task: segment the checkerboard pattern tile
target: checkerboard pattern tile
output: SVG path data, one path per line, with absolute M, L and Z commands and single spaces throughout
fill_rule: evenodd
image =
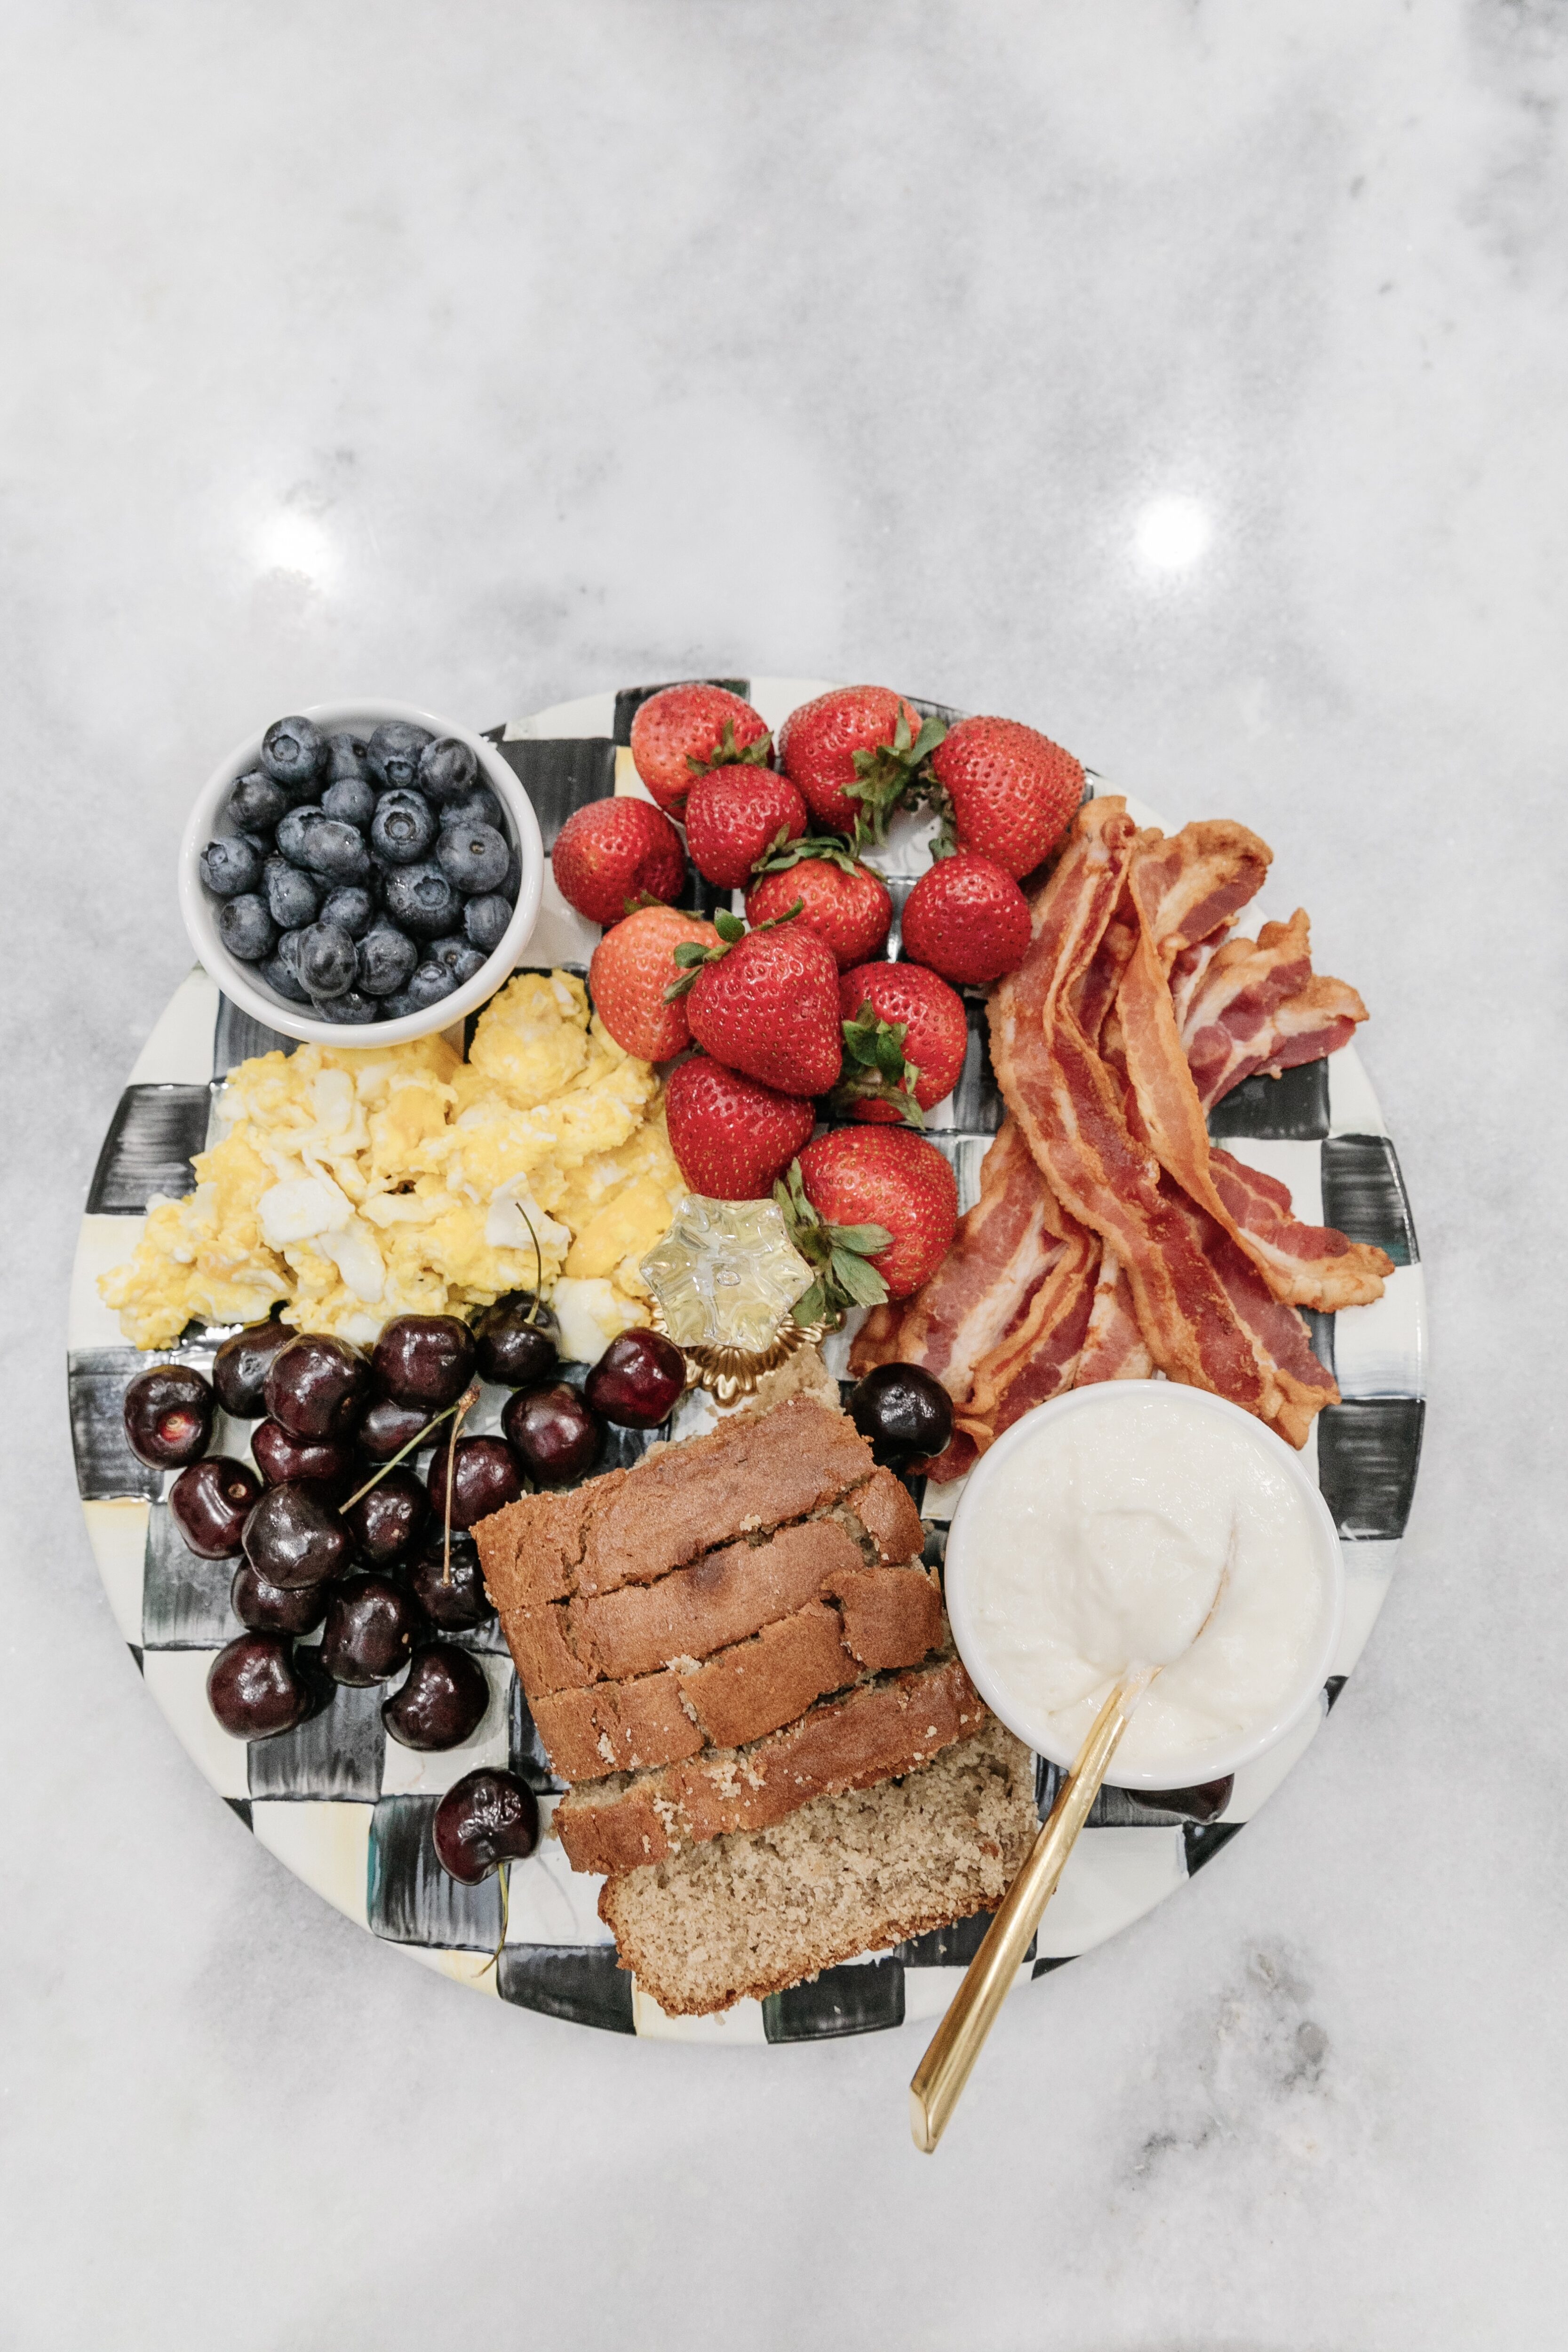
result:
M 210 1655 L 240 1630 L 227 1601 L 232 1566 L 195 1559 L 169 1519 L 166 1478 L 135 1462 L 121 1429 L 123 1387 L 146 1359 L 127 1345 L 96 1294 L 96 1276 L 131 1252 L 151 1195 L 186 1191 L 219 1085 L 237 1061 L 290 1043 L 241 1013 L 200 971 L 182 984 L 144 1049 L 112 1119 L 89 1186 L 71 1288 L 67 1370 L 80 1500 L 115 1622 L 171 1726 L 222 1797 L 285 1864 L 350 1916 L 454 1979 L 543 2015 L 648 2038 L 781 2043 L 858 2034 L 941 2014 L 985 1928 L 982 1916 L 710 2020 L 671 2020 L 623 1971 L 595 1910 L 599 1881 L 572 1874 L 553 1839 L 510 1872 L 504 1932 L 500 1882 L 459 1887 L 436 1864 L 429 1824 L 442 1791 L 478 1764 L 508 1764 L 536 1789 L 547 1817 L 560 1793 L 496 1625 L 463 1636 L 491 1680 L 490 1708 L 463 1749 L 421 1757 L 385 1738 L 379 1691 L 337 1690 L 328 1708 L 291 1733 L 247 1747 L 221 1732 L 205 1705 Z M 1321 1707 L 1286 1745 L 1231 1780 L 1154 1794 L 1102 1790 L 1018 1981 L 1047 1973 L 1134 1920 L 1205 1865 L 1251 1817 L 1315 1735 L 1360 1655 L 1386 1591 L 1415 1489 L 1424 1412 L 1425 1295 L 1415 1227 L 1393 1144 L 1354 1047 L 1273 1080 L 1249 1079 L 1218 1106 L 1210 1126 L 1230 1151 L 1289 1182 L 1300 1213 L 1384 1247 L 1396 1269 L 1376 1306 L 1311 1320 L 1318 1351 L 1334 1369 L 1344 1400 L 1320 1416 L 1314 1440 L 1317 1475 L 1340 1530 L 1348 1580 L 1344 1630 Z M 626 747 L 634 711 L 655 685 L 588 698 L 492 731 L 534 803 L 547 850 L 572 811 L 611 792 L 642 793 Z M 977 1196 L 980 1164 L 1003 1118 L 979 996 L 970 1002 L 970 1048 L 955 1092 L 931 1117 L 929 1132 L 955 1167 L 962 1207 Z M 528 964 L 585 971 L 599 933 L 565 906 L 549 881 Z M 931 822 L 900 816 L 872 857 L 899 905 L 927 862 Z M 775 728 L 821 681 L 724 679 Z M 934 1564 L 960 1491 L 916 1483 Z M 166 1358 L 206 1369 L 223 1332 L 193 1329 Z M 1040 1759 L 1036 1779 L 1042 1815 L 1054 1797 L 1058 1775 Z M 487 1391 L 471 1426 L 496 1426 L 503 1393 Z M 231 1423 L 217 1433 L 223 1451 L 244 1454 L 249 1431 Z M 626 1441 L 632 1454 L 707 1408 L 686 1403 L 670 1430 Z M 829 1342 L 829 1362 L 842 1374 L 848 1339 Z M 698 881 L 690 903 L 710 911 L 717 895 Z

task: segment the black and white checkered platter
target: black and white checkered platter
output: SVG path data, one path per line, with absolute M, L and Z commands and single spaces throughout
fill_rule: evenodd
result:
M 442 1790 L 479 1763 L 509 1763 L 540 1791 L 546 1813 L 558 1793 L 498 1630 L 466 1636 L 492 1684 L 492 1705 L 473 1740 L 447 1755 L 422 1756 L 384 1738 L 379 1690 L 339 1689 L 330 1707 L 293 1732 L 247 1746 L 219 1730 L 204 1696 L 210 1655 L 240 1630 L 228 1607 L 229 1568 L 189 1554 L 166 1511 L 167 1479 L 140 1465 L 125 1447 L 120 1406 L 126 1381 L 148 1359 L 126 1344 L 95 1283 L 134 1247 L 150 1195 L 186 1192 L 225 1074 L 242 1059 L 289 1043 L 243 1015 L 199 969 L 182 983 L 130 1075 L 92 1176 L 74 1270 L 68 1317 L 68 1387 L 80 1499 L 112 1614 L 152 1694 L 193 1759 L 240 1820 L 288 1867 L 351 1917 L 444 1975 L 547 2016 L 638 2035 L 703 2042 L 784 2042 L 857 2033 L 940 2015 L 984 1928 L 984 1917 L 837 1969 L 786 1992 L 708 2020 L 670 2020 L 622 1969 L 595 1910 L 599 1881 L 572 1874 L 555 1840 L 512 1870 L 504 1945 L 498 1882 L 462 1888 L 436 1864 L 429 1823 Z M 1108 1789 L 1098 1800 L 1018 1982 L 1033 1980 L 1104 1940 L 1173 1892 L 1231 1840 L 1318 1734 L 1367 1639 L 1391 1578 L 1415 1486 L 1423 1423 L 1425 1297 L 1415 1235 L 1396 1157 L 1354 1046 L 1275 1080 L 1249 1079 L 1222 1102 L 1209 1123 L 1231 1152 L 1289 1183 L 1299 1214 L 1386 1249 L 1395 1269 L 1376 1305 L 1310 1320 L 1317 1352 L 1334 1370 L 1343 1400 L 1319 1416 L 1307 1453 L 1340 1529 L 1348 1584 L 1343 1634 L 1319 1707 L 1283 1746 L 1228 1782 L 1143 1797 Z M 631 717 L 653 685 L 576 700 L 494 730 L 493 738 L 534 802 L 547 850 L 574 809 L 613 792 L 640 792 L 627 747 Z M 930 1118 L 931 1136 L 955 1165 L 963 1207 L 976 1196 L 979 1165 L 1003 1117 L 976 997 L 967 1060 L 955 1093 Z M 525 963 L 584 971 L 598 934 L 563 903 L 547 874 L 542 914 Z M 929 823 L 900 817 L 878 863 L 898 906 L 926 862 Z M 823 686 L 816 680 L 725 679 L 774 726 Z M 917 1486 L 936 1561 L 959 1490 Z M 222 1333 L 193 1328 L 164 1358 L 205 1368 Z M 501 1394 L 488 1391 L 471 1426 L 495 1426 Z M 243 1454 L 247 1429 L 219 1426 L 221 1449 Z M 710 911 L 716 894 L 693 876 L 690 903 Z M 630 1459 L 647 1440 L 625 1433 L 613 1458 Z M 1041 1808 L 1054 1794 L 1054 1772 L 1038 1766 Z

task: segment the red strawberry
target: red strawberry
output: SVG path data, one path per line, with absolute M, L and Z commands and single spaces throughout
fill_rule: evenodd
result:
M 847 1075 L 835 1095 L 833 1108 L 862 1122 L 923 1124 L 920 1115 L 952 1092 L 963 1068 L 968 1044 L 967 1018 L 962 1000 L 934 971 L 907 961 L 868 963 L 844 974 L 839 984 Z
M 976 716 L 959 721 L 949 730 L 931 759 L 931 773 L 951 803 L 959 845 L 991 858 L 1016 879 L 1039 865 L 1063 834 L 1081 800 L 1086 775 L 1079 761 L 1036 730 L 1009 719 Z
M 909 1297 L 930 1276 L 952 1245 L 957 1220 L 957 1185 L 952 1166 L 933 1146 L 905 1128 L 854 1127 L 829 1131 L 805 1146 L 799 1155 L 799 1177 L 807 1201 L 827 1225 L 854 1228 L 875 1223 L 890 1235 L 889 1243 L 868 1254 L 870 1266 L 882 1277 L 889 1298 Z M 797 1319 L 807 1320 L 797 1305 Z
M 746 898 L 747 919 L 754 926 L 784 915 L 797 899 L 804 903 L 800 921 L 826 943 L 841 970 L 877 955 L 885 942 L 891 921 L 892 905 L 887 887 L 872 871 L 833 845 L 807 845 L 825 848 L 827 854 L 808 856 L 786 865 L 787 851 L 754 883 Z
M 673 951 L 681 943 L 695 943 L 705 949 L 718 944 L 718 934 L 711 924 L 676 909 L 661 907 L 637 911 L 606 932 L 595 950 L 589 968 L 589 988 L 594 1005 L 612 1038 L 627 1053 L 650 1061 L 666 1060 L 685 1050 L 691 1041 L 685 998 L 666 1002 L 666 991 L 680 977 Z
M 724 1200 L 766 1198 L 788 1164 L 810 1137 L 816 1120 L 812 1103 L 775 1091 L 700 1054 L 681 1062 L 671 1074 L 665 1095 L 669 1141 L 684 1178 L 696 1193 Z
M 686 975 L 678 987 L 690 989 L 687 1009 L 692 1037 L 714 1058 L 784 1094 L 808 1097 L 826 1091 L 838 1077 L 841 1063 L 837 964 L 826 944 L 796 920 L 746 931 L 737 918 L 721 911 L 715 919 L 721 944 L 705 954 L 694 947 L 677 950 Z
M 800 793 L 786 777 L 768 769 L 746 764 L 716 768 L 694 780 L 685 811 L 688 847 L 692 862 L 710 883 L 731 889 L 746 887 L 754 866 L 785 841 L 797 839 L 806 832 L 809 813 Z
M 574 814 L 563 827 L 551 855 L 554 882 L 568 903 L 589 919 L 608 927 L 619 922 L 627 911 L 627 903 L 644 896 L 670 903 L 679 895 L 686 877 L 686 862 L 679 835 L 667 816 L 640 798 L 623 796 L 595 801 Z
M 780 765 L 803 793 L 816 818 L 832 830 L 853 835 L 858 824 L 864 833 L 880 839 L 888 813 L 912 782 L 916 770 L 942 733 L 939 722 L 921 722 L 908 702 L 888 688 L 860 686 L 834 689 L 795 709 L 785 721 L 779 739 Z
M 677 816 L 682 814 L 694 776 L 713 766 L 738 761 L 765 764 L 771 740 L 761 715 L 742 698 L 721 687 L 697 680 L 667 688 L 640 705 L 630 724 L 629 741 L 637 773 L 661 808 Z
M 902 938 L 905 955 L 957 983 L 980 984 L 994 980 L 1018 966 L 1028 946 L 1032 929 L 1029 906 L 1016 881 L 989 858 L 963 851 L 935 863 L 917 882 L 902 910 Z

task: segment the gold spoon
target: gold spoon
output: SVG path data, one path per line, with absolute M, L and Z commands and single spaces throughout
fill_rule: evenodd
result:
M 1163 1667 L 1154 1665 L 1126 1677 L 1114 1687 L 1088 1734 L 1025 1865 L 1007 1892 L 910 2084 L 910 2118 L 914 2141 L 921 2152 L 934 2152 L 1049 1901 L 1135 1707 Z M 1228 1579 L 1238 1530 L 1234 1520 L 1215 1598 L 1193 1641 L 1199 1639 L 1214 1617 Z

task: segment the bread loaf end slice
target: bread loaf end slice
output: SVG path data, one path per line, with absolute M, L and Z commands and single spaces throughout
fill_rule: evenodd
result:
M 1029 1853 L 1037 1831 L 1032 1759 L 1026 1748 L 992 1717 L 981 1727 L 917 1771 L 866 1790 L 817 1797 L 768 1830 L 726 1835 L 609 1879 L 600 1895 L 599 1913 L 615 1935 L 623 1965 L 670 2015 L 703 2015 L 774 1992 L 868 1950 L 881 1949 L 996 1905 Z

